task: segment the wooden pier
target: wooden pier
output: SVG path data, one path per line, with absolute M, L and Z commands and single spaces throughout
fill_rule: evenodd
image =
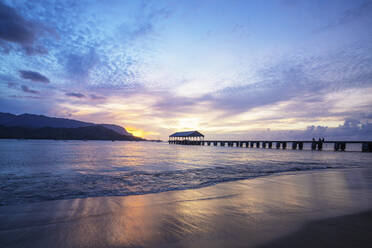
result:
M 271 141 L 263 140 L 249 141 L 245 140 L 241 141 L 235 140 L 204 140 L 204 135 L 196 131 L 192 131 L 190 132 L 180 132 L 173 134 L 169 137 L 169 144 L 191 145 L 210 146 L 220 146 L 252 148 L 275 149 L 282 149 L 303 150 L 306 144 L 309 146 L 310 150 L 316 150 L 320 151 L 323 150 L 325 144 L 332 144 L 333 150 L 336 151 L 346 151 L 347 146 L 353 144 L 361 144 L 361 152 L 372 152 L 372 141 L 305 141 L 307 140 L 299 141 L 295 141 L 291 140 L 285 141 Z

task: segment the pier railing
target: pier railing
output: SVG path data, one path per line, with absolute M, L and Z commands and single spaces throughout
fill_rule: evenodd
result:
M 333 144 L 333 151 L 346 151 L 347 145 L 354 144 L 361 144 L 361 152 L 372 152 L 372 141 L 289 141 L 243 141 L 229 140 L 231 141 L 223 140 L 204 140 L 200 141 L 188 140 L 168 140 L 169 144 L 191 145 L 212 146 L 222 146 L 235 147 L 256 148 L 279 149 L 284 149 L 303 150 L 305 144 L 310 144 L 310 150 L 323 150 L 324 144 Z

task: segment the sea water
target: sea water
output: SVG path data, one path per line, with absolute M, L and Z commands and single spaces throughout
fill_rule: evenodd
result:
M 101 196 L 119 196 L 150 193 L 203 187 L 228 181 L 248 179 L 282 173 L 310 172 L 314 170 L 331 169 L 352 169 L 358 167 L 372 167 L 372 153 L 350 152 L 334 152 L 326 147 L 325 151 L 293 150 L 289 147 L 285 150 L 254 148 L 171 145 L 167 143 L 111 141 L 64 141 L 42 140 L 0 140 L 0 205 L 9 205 L 60 199 L 68 199 Z

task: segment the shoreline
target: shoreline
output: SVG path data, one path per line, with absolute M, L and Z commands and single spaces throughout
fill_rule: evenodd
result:
M 300 242 L 302 227 L 308 235 L 307 223 L 315 223 L 310 225 L 321 228 L 322 224 L 315 222 L 332 218 L 360 213 L 372 210 L 372 168 L 359 168 L 348 169 L 315 171 L 282 175 L 273 175 L 251 179 L 228 182 L 201 188 L 141 195 L 100 197 L 66 200 L 60 200 L 0 207 L 0 246 L 11 247 L 129 247 L 137 246 L 148 247 L 274 247 L 296 241 Z M 361 227 L 365 230 L 366 225 L 362 223 L 363 218 L 346 218 L 346 222 L 356 234 Z M 343 225 L 334 227 L 340 231 Z M 292 237 L 287 241 L 283 241 L 286 237 Z M 368 242 L 372 240 L 364 235 Z

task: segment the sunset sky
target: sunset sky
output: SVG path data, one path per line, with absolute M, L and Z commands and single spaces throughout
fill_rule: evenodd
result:
M 4 1 L 0 0 L 0 112 L 40 114 L 103 123 L 119 124 L 141 137 L 166 139 L 171 132 L 183 130 L 199 130 L 210 138 L 315 136 L 363 138 L 372 136 L 372 1 L 357 0 L 333 1 L 316 0 L 238 1 L 121 1 Z

